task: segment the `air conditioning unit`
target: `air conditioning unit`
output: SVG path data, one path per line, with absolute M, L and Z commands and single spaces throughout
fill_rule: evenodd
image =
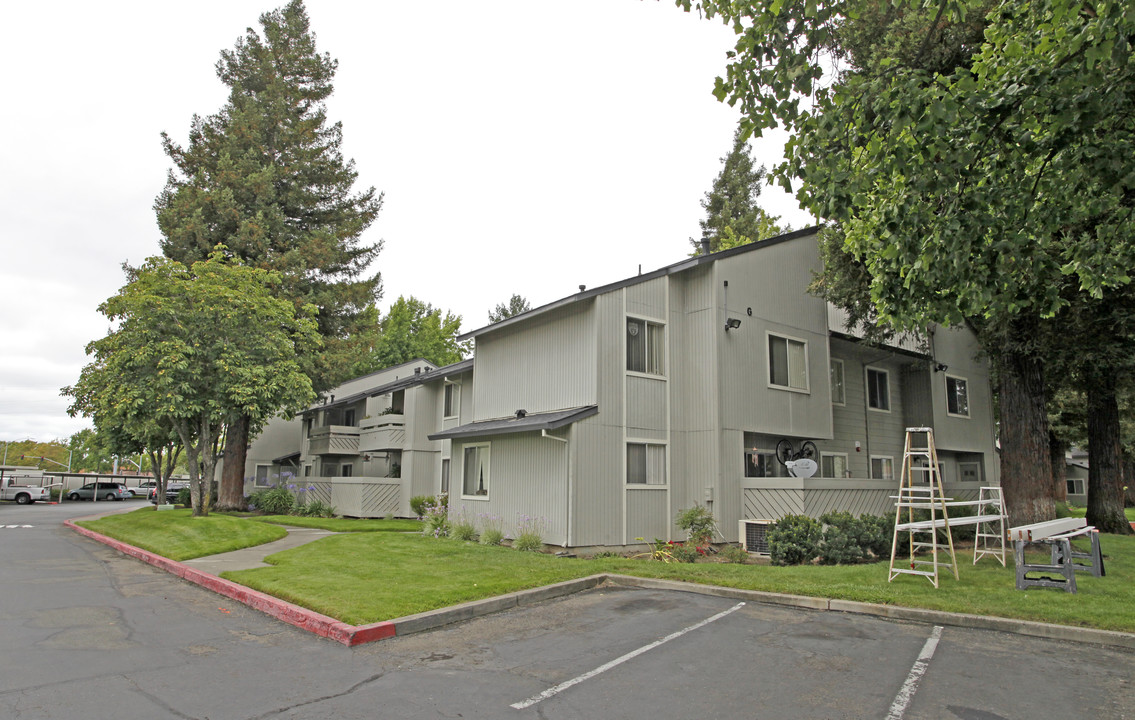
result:
M 742 549 L 748 552 L 765 555 L 769 555 L 768 530 L 775 524 L 775 520 L 755 519 L 744 519 L 739 521 L 739 536 Z

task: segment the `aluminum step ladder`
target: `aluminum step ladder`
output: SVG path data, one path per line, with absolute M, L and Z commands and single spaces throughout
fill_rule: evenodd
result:
M 997 558 L 1004 567 L 1006 563 L 1006 553 L 1005 542 L 1006 532 L 1005 523 L 1006 515 L 1000 486 L 987 486 L 979 488 L 978 520 L 977 518 L 973 561 L 975 565 L 980 558 L 986 555 L 991 555 Z
M 958 574 L 955 552 L 944 493 L 932 429 L 927 427 L 906 427 L 903 463 L 900 478 L 899 494 L 895 496 L 896 510 L 888 583 L 902 574 L 925 576 L 937 589 L 941 568 L 949 568 L 957 580 Z M 905 534 L 909 548 L 904 559 L 897 556 L 900 533 Z M 929 520 L 915 518 L 915 511 L 929 511 Z M 938 530 L 944 530 L 945 542 L 939 543 Z M 948 553 L 948 561 L 938 556 L 943 552 Z

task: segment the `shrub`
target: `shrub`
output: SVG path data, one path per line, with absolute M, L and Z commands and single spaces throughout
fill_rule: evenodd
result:
M 815 520 L 804 515 L 788 515 L 778 520 L 774 526 L 769 530 L 768 537 L 771 561 L 775 565 L 788 565 L 808 563 L 817 555 L 822 534 L 820 524 Z
M 431 535 L 436 538 L 445 537 L 449 535 L 450 526 L 447 507 L 439 504 L 433 504 L 425 506 L 425 511 L 423 529 L 423 534 L 427 535 Z
M 671 555 L 677 562 L 686 563 L 694 563 L 701 554 L 695 545 L 688 543 L 672 543 L 669 549 Z
M 333 517 L 335 513 L 335 509 L 321 500 L 320 499 L 310 500 L 301 508 L 297 508 L 297 514 L 301 514 L 310 517 L 319 517 L 324 518 L 329 517 Z
M 696 505 L 680 512 L 676 517 L 676 525 L 681 529 L 687 531 L 690 542 L 697 546 L 702 547 L 710 544 L 717 529 L 713 514 L 705 506 Z
M 466 541 L 476 541 L 477 533 L 476 527 L 472 521 L 466 514 L 465 508 L 464 507 L 453 517 L 451 517 L 449 535 L 457 540 Z
M 723 562 L 741 564 L 745 563 L 748 558 L 748 553 L 738 545 L 730 544 L 723 547 L 719 553 L 720 557 Z
M 252 502 L 258 510 L 265 514 L 272 515 L 287 515 L 292 513 L 296 506 L 295 498 L 285 486 L 278 486 L 270 489 L 258 491 L 253 495 Z
M 436 498 L 433 496 L 418 495 L 411 498 L 410 505 L 412 511 L 417 517 L 421 518 L 425 516 L 425 508 L 427 505 L 436 504 Z
M 192 502 L 192 497 L 190 488 L 186 487 L 179 490 L 177 498 L 177 504 L 185 506 L 191 506 Z
M 543 547 L 543 533 L 547 522 L 542 518 L 532 518 L 528 516 L 521 516 L 518 522 L 516 535 L 513 541 L 513 547 L 522 551 L 540 551 Z
M 485 513 L 480 515 L 481 526 L 480 543 L 487 545 L 500 545 L 504 538 L 502 522 L 501 517 L 494 515 Z
M 865 555 L 862 539 L 864 539 L 863 524 L 858 521 L 848 512 L 829 512 L 821 516 L 820 521 L 822 525 L 822 539 L 820 545 L 820 561 L 824 564 L 854 564 L 860 562 Z
M 862 529 L 861 541 L 865 550 L 878 559 L 889 558 L 893 535 L 893 518 L 886 515 L 879 516 L 867 514 L 862 514 L 859 518 Z

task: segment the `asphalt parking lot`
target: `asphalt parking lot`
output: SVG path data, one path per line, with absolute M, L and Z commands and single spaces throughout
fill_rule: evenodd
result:
M 0 717 L 25 718 L 433 718 L 964 718 L 1135 718 L 1135 654 L 1127 650 L 995 632 L 773 606 L 673 591 L 606 587 L 421 633 L 352 648 L 315 637 L 138 562 L 62 528 L 60 508 L 0 508 L 0 545 L 22 550 L 0 573 L 0 663 Z

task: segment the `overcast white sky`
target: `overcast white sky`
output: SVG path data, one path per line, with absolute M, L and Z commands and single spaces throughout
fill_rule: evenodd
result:
M 374 186 L 385 193 L 385 207 L 366 237 L 386 242 L 374 268 L 384 275 L 383 311 L 403 293 L 463 316 L 464 331 L 485 325 L 489 309 L 518 292 L 536 307 L 569 294 L 678 261 L 686 255 L 703 213 L 699 203 L 728 152 L 738 113 L 710 94 L 734 37 L 723 25 L 680 12 L 670 0 L 436 0 L 425 2 L 307 0 L 319 49 L 340 61 L 328 114 L 344 124 L 344 154 L 356 161 L 360 187 Z M 0 337 L 0 440 L 65 438 L 90 422 L 69 418 L 59 388 L 74 382 L 86 360 L 85 345 L 109 329 L 96 307 L 123 285 L 122 262 L 136 264 L 160 251 L 152 206 L 170 166 L 159 144 L 162 130 L 184 143 L 193 114 L 210 115 L 222 106 L 227 92 L 213 72 L 219 53 L 283 0 L 16 3 L 6 9 L 0 63 L 6 69 L 6 111 L 0 114 L 0 298 Z M 798 228 L 811 223 L 792 198 L 770 186 L 761 204 Z M 769 166 L 780 158 L 781 137 L 754 142 L 757 160 Z

